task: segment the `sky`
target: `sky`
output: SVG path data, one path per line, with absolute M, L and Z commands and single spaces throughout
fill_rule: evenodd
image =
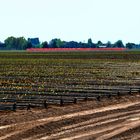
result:
M 118 40 L 122 40 L 125 43 L 129 42 L 140 43 L 140 0 L 0 0 L 0 41 L 4 41 L 8 36 L 20 37 L 22 36 L 26 38 L 31 37 L 31 38 L 38 37 L 40 38 L 40 41 L 49 41 L 54 38 L 59 38 L 66 41 L 74 40 L 76 41 L 87 42 L 88 38 L 91 38 L 94 43 L 100 40 L 104 43 L 108 41 L 114 42 Z

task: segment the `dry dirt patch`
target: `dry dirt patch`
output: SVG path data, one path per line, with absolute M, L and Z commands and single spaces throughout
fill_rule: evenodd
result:
M 105 99 L 101 102 L 92 101 L 86 102 L 82 102 L 76 105 L 67 106 L 63 107 L 51 107 L 46 110 L 42 110 L 36 109 L 29 111 L 24 110 L 20 110 L 16 112 L 1 112 L 0 125 L 0 139 L 7 139 L 12 140 L 19 139 L 17 140 L 24 139 L 31 139 L 29 140 L 35 139 L 39 139 L 43 140 L 47 139 L 61 139 L 65 140 L 79 139 L 79 140 L 84 139 L 96 139 L 100 140 L 105 139 L 118 139 L 116 138 L 122 139 L 126 137 L 125 133 L 128 135 L 129 132 L 129 138 L 133 138 L 138 139 L 140 135 L 134 131 L 138 129 L 140 125 L 140 110 L 139 112 L 140 104 L 139 95 L 135 95 L 130 97 L 131 96 L 122 97 L 121 99 L 117 99 L 113 98 L 110 100 Z

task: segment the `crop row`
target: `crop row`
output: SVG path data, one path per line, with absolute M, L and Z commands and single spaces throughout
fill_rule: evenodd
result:
M 87 52 L 89 53 L 83 52 L 82 53 L 76 52 L 70 53 L 66 52 L 60 53 L 21 53 L 0 53 L 0 82 L 1 90 L 26 91 L 33 92 L 31 91 L 42 92 L 48 92 L 52 91 L 53 92 L 60 91 L 64 92 L 68 90 L 71 91 L 75 91 L 78 89 L 83 90 L 83 91 L 89 87 L 94 88 L 94 87 L 113 86 L 119 87 L 122 86 L 140 86 L 140 61 L 134 58 L 140 56 L 139 52 L 124 52 L 116 53 L 106 52 L 102 53 L 96 52 Z M 84 58 L 90 56 L 90 59 L 84 59 Z M 112 59 L 113 55 L 117 59 Z M 126 61 L 126 56 L 130 58 Z M 119 57 L 122 57 L 121 61 Z M 106 59 L 100 59 L 105 58 Z
M 70 94 L 63 93 L 61 92 L 56 94 L 52 93 L 39 93 L 41 94 L 34 92 L 30 93 L 22 92 L 15 92 L 11 91 L 11 92 L 6 91 L 4 92 L 0 92 L 0 110 L 11 110 L 11 109 L 15 111 L 17 108 L 18 106 L 18 109 L 25 108 L 29 109 L 32 107 L 43 107 L 47 108 L 49 104 L 50 105 L 53 104 L 58 105 L 58 104 L 62 106 L 65 104 L 77 103 L 77 102 L 82 100 L 86 101 L 89 99 L 95 99 L 99 102 L 102 98 L 106 97 L 110 99 L 112 96 L 116 96 L 119 97 L 123 95 L 127 95 L 127 94 L 131 95 L 135 93 L 140 93 L 140 88 L 123 88 L 121 89 L 97 89 L 99 90 L 95 89 L 94 91 L 89 91 L 87 92 L 83 91 L 73 92 Z

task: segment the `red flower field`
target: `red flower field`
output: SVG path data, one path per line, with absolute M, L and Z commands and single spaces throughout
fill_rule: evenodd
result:
M 29 52 L 56 52 L 71 51 L 124 51 L 128 49 L 125 48 L 31 48 L 26 50 Z

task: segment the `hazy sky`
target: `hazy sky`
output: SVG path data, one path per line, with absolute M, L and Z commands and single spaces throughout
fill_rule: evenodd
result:
M 83 41 L 87 42 L 87 38 L 92 38 L 93 42 L 97 42 L 99 40 L 106 42 L 109 40 L 114 42 L 120 39 L 126 42 L 131 42 L 140 43 L 140 0 L 0 0 L 0 42 L 10 36 L 16 36 L 14 37 L 24 36 L 25 38 L 32 37 L 39 37 L 41 41 L 45 41 L 45 40 L 49 41 L 53 38 L 60 38 L 63 40 L 69 41 L 70 40 Z

